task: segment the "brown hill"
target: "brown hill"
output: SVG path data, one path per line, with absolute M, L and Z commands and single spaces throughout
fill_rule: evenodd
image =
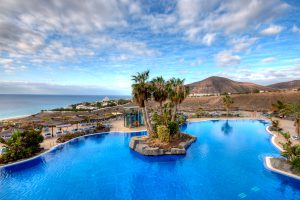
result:
M 236 93 L 244 93 L 251 92 L 255 90 L 272 91 L 273 91 L 273 88 L 268 87 L 259 85 L 257 84 L 246 82 L 239 82 L 231 80 L 227 78 L 215 76 L 213 76 L 208 78 L 201 81 L 188 84 L 191 90 L 190 94 L 209 94 Z
M 262 111 L 269 111 L 272 107 L 272 103 L 274 103 L 278 100 L 289 103 L 300 103 L 300 91 L 281 91 L 279 92 L 258 93 L 244 94 L 236 94 L 232 95 L 233 101 L 234 99 L 234 104 L 232 105 L 232 109 L 235 110 Z M 206 110 L 224 110 L 222 99 L 223 96 L 206 96 L 204 97 L 194 97 L 186 98 L 182 104 L 180 105 L 179 110 L 191 112 L 195 112 L 200 107 Z
M 295 80 L 291 81 L 283 82 L 274 84 L 267 86 L 275 89 L 296 89 L 300 88 L 300 80 Z

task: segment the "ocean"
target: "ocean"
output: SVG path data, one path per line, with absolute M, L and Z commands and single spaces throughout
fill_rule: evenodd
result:
M 42 110 L 58 108 L 67 106 L 71 104 L 83 102 L 91 102 L 95 101 L 100 100 L 107 96 L 111 99 L 122 98 L 132 98 L 129 96 L 107 95 L 31 95 L 17 94 L 13 95 L 9 94 L 0 94 L 0 119 L 16 117 L 34 114 L 38 113 Z

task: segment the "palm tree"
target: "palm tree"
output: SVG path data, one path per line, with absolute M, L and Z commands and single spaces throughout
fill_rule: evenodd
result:
M 275 112 L 281 112 L 285 107 L 285 105 L 282 101 L 278 100 L 274 103 L 272 103 L 272 110 Z
M 294 118 L 296 129 L 297 135 L 300 136 L 300 103 L 296 104 L 286 104 L 281 112 L 283 112 L 285 114 L 291 114 L 295 117 Z
M 173 102 L 174 106 L 174 109 L 171 120 L 174 121 L 176 116 L 177 109 L 179 104 L 181 104 L 184 99 L 188 96 L 189 92 L 189 87 L 184 85 L 184 79 L 173 78 L 169 80 L 167 86 L 168 84 L 168 97 L 172 104 Z
M 286 108 L 287 104 L 279 100 L 278 100 L 274 103 L 272 103 L 272 111 L 278 113 L 284 117 L 286 113 Z
M 152 90 L 153 92 L 152 94 L 155 101 L 159 103 L 160 111 L 162 115 L 163 112 L 163 108 L 162 106 L 163 102 L 167 100 L 168 94 L 167 88 L 166 86 L 166 82 L 163 78 L 162 76 L 154 78 L 151 82 L 152 86 Z
M 133 75 L 132 78 L 132 79 L 134 82 L 134 84 L 132 84 L 132 93 L 134 102 L 138 104 L 138 105 L 142 110 L 143 115 L 146 126 L 149 133 L 150 134 L 154 134 L 149 118 L 147 108 L 147 102 L 148 100 L 151 96 L 150 90 L 150 86 L 147 80 L 148 80 L 149 76 L 149 70 L 146 71 L 142 73 L 137 73 L 137 75 Z
M 223 104 L 227 111 L 227 116 L 229 116 L 229 109 L 234 102 L 230 95 L 226 94 L 223 98 Z

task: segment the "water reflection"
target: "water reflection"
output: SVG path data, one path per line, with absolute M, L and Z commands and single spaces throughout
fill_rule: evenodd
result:
M 229 135 L 232 131 L 232 126 L 229 125 L 229 121 L 227 119 L 226 122 L 222 125 L 221 129 L 222 131 L 225 135 Z

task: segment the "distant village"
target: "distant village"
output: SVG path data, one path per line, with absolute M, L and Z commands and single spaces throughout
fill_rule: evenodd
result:
M 68 133 L 74 133 L 84 131 L 93 131 L 99 123 L 103 124 L 107 124 L 110 120 L 119 118 L 123 116 L 124 110 L 127 105 L 132 106 L 132 99 L 110 99 L 106 96 L 104 99 L 94 102 L 84 102 L 67 106 L 67 107 L 48 110 L 42 110 L 41 112 L 25 117 L 6 120 L 0 121 L 0 137 L 7 141 L 10 138 L 14 132 L 19 130 L 36 129 L 42 130 L 42 134 L 45 138 L 49 138 L 62 135 Z

